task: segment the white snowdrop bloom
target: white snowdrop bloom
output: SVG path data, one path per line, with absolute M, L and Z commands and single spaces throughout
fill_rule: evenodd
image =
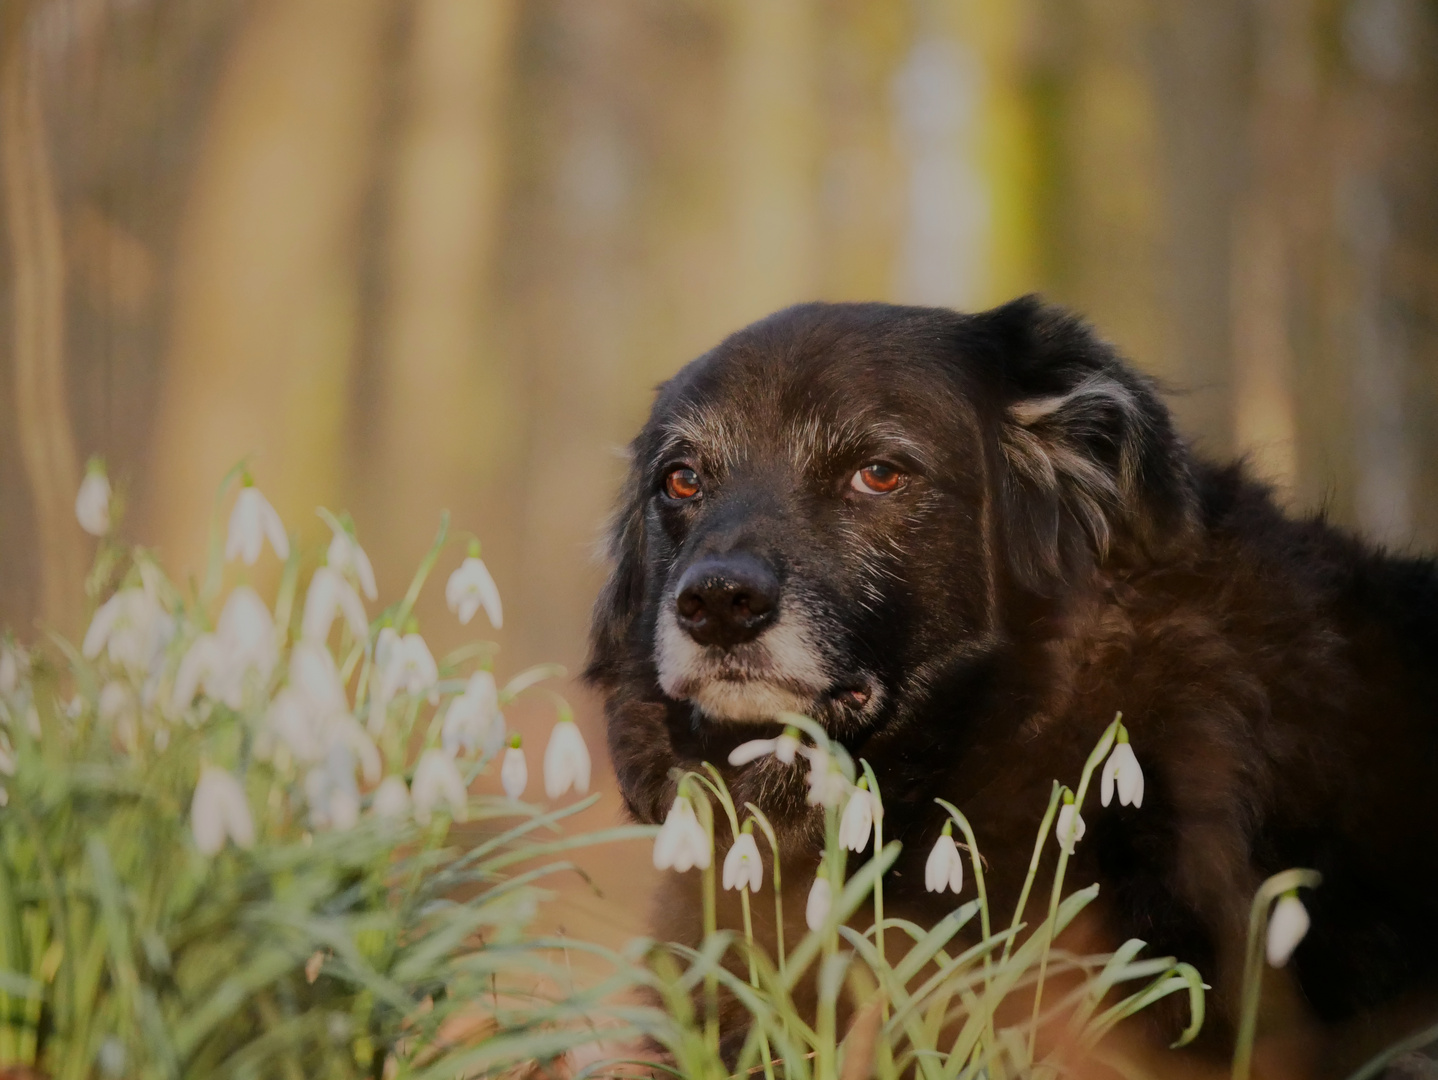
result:
M 22 671 L 28 671 L 29 664 L 28 656 L 22 648 L 3 643 L 0 647 L 0 695 L 8 696 L 14 693 L 17 689 Z
M 863 851 L 868 845 L 874 822 L 882 817 L 882 810 L 877 799 L 865 786 L 865 781 L 861 780 L 860 785 L 854 789 L 846 805 L 840 822 L 839 839 L 840 845 L 854 852 Z
M 832 905 L 832 889 L 827 879 L 821 874 L 815 878 L 808 895 L 805 912 L 806 926 L 813 931 L 820 930 L 828 918 Z
M 693 867 L 709 868 L 712 853 L 707 835 L 694 810 L 689 797 L 681 795 L 676 797 L 656 837 L 653 855 L 654 867 L 659 870 L 672 869 L 683 873 Z
M 388 684 L 397 676 L 395 659 L 401 640 L 399 634 L 390 626 L 380 628 L 375 640 L 373 668 L 371 673 L 368 717 L 367 724 L 369 731 L 377 737 L 383 728 L 389 706 L 396 690 Z
M 327 639 L 335 616 L 342 611 L 354 640 L 363 642 L 368 638 L 368 620 L 361 599 L 351 584 L 334 567 L 324 566 L 315 571 L 307 590 L 302 622 L 301 637 L 322 643 Z
M 839 770 L 831 755 L 822 750 L 809 751 L 810 768 L 806 778 L 808 786 L 806 801 L 810 806 L 822 806 L 829 810 L 836 807 L 847 797 L 851 785 Z
M 337 741 L 327 749 L 323 763 L 310 769 L 305 775 L 305 791 L 312 823 L 317 828 L 329 828 L 339 831 L 348 831 L 358 823 L 360 808 L 360 797 L 355 778 L 355 759 L 350 747 Z
M 325 646 L 309 641 L 300 641 L 292 649 L 289 668 L 289 685 L 303 695 L 312 709 L 322 715 L 333 711 L 348 712 L 348 701 L 333 658 Z
M 726 856 L 722 872 L 723 888 L 736 890 L 746 888 L 751 892 L 757 892 L 763 884 L 763 862 L 753 834 L 749 832 L 741 832 Z
M 1057 816 L 1055 835 L 1062 850 L 1069 854 L 1073 852 L 1075 844 L 1084 837 L 1086 826 L 1070 796 L 1066 796 L 1065 802 L 1061 807 Z
M 784 764 L 793 764 L 801 745 L 797 736 L 791 729 L 788 729 L 777 738 L 751 740 L 741 744 L 730 753 L 728 760 L 731 765 L 740 766 L 750 763 L 764 756 L 771 755 Z
M 501 767 L 501 784 L 506 796 L 512 799 L 519 799 L 523 794 L 528 782 L 528 767 L 522 747 L 520 735 L 516 734 L 512 737 L 508 748 L 503 757 Z
M 446 713 L 441 735 L 441 745 L 452 758 L 462 753 L 469 754 L 492 743 L 492 728 L 497 725 L 502 728 L 503 721 L 499 711 L 498 690 L 492 674 L 488 671 L 476 671 L 469 679 L 463 693 L 451 701 Z
M 455 612 L 462 624 L 467 625 L 482 606 L 490 622 L 497 629 L 502 627 L 503 616 L 500 596 L 496 585 L 485 564 L 476 554 L 472 554 L 451 574 L 446 586 L 446 601 L 451 611 Z
M 110 529 L 110 506 L 111 488 L 103 470 L 91 467 L 87 472 L 78 490 L 75 505 L 75 513 L 81 527 L 87 532 L 97 537 L 104 536 Z
M 111 679 L 103 685 L 98 696 L 97 705 L 97 714 L 102 721 L 113 724 L 126 713 L 132 711 L 134 700 L 132 691 L 121 681 Z
M 216 855 L 225 845 L 227 838 L 243 849 L 250 847 L 255 843 L 255 826 L 244 790 L 238 779 L 222 768 L 207 765 L 202 771 L 192 802 L 191 815 L 191 829 L 197 846 L 204 855 Z
M 1274 906 L 1269 919 L 1266 942 L 1267 963 L 1276 968 L 1284 967 L 1296 948 L 1306 935 L 1310 927 L 1310 918 L 1305 907 L 1294 891 L 1283 895 Z
M 235 709 L 241 708 L 246 680 L 253 671 L 261 684 L 267 682 L 279 657 L 273 622 L 269 610 L 253 589 L 241 585 L 231 593 L 221 614 L 215 633 L 202 635 L 193 643 L 182 660 L 176 675 L 173 697 L 174 708 L 179 712 L 188 706 L 201 685 L 208 696 Z
M 264 602 L 252 588 L 242 585 L 231 592 L 218 620 L 216 632 L 226 647 L 238 654 L 235 663 L 241 667 L 258 671 L 263 679 L 268 679 L 278 659 L 278 653 L 273 616 Z
M 1128 740 L 1126 731 L 1120 727 L 1118 739 L 1104 766 L 1101 779 L 1101 806 L 1109 806 L 1116 788 L 1121 805 L 1141 806 L 1144 790 L 1144 779 L 1143 772 Z
M 250 483 L 240 490 L 230 517 L 225 553 L 226 561 L 238 557 L 247 565 L 252 565 L 257 561 L 264 541 L 268 539 L 277 556 L 283 561 L 289 557 L 289 544 L 282 521 L 268 500 Z
M 14 750 L 4 736 L 0 734 L 0 773 L 9 776 L 15 776 L 17 768 L 17 763 Z
M 422 825 L 427 825 L 431 819 L 432 811 L 442 803 L 447 803 L 452 819 L 463 821 L 467 815 L 467 794 L 463 780 L 453 760 L 440 750 L 431 749 L 424 752 L 417 764 L 411 788 L 411 795 L 415 820 Z
M 226 666 L 226 657 L 216 634 L 207 633 L 199 636 L 191 645 L 182 659 L 176 674 L 172 697 L 172 707 L 178 713 L 188 708 L 203 684 L 211 696 L 220 699 L 228 693 L 228 685 L 221 687 L 223 681 L 222 672 Z
M 256 751 L 263 758 L 269 758 L 273 740 L 278 739 L 296 762 L 303 764 L 312 764 L 322 759 L 326 749 L 320 716 L 304 693 L 292 686 L 283 688 L 275 695 L 268 708 L 261 739 L 257 740 Z
M 367 555 L 354 537 L 348 532 L 341 528 L 335 529 L 326 556 L 327 565 L 340 574 L 354 577 L 366 597 L 373 602 L 377 598 L 377 587 L 372 565 Z
M 964 875 L 963 859 L 952 834 L 952 822 L 946 822 L 944 829 L 931 851 L 925 866 L 925 885 L 927 891 L 941 893 L 947 889 L 956 894 L 961 893 Z
M 151 589 L 143 587 L 129 587 L 118 591 L 97 610 L 82 643 L 82 653 L 88 659 L 96 659 L 103 649 L 112 662 L 119 664 L 136 673 L 149 673 L 156 664 L 166 644 L 174 634 L 174 620 L 166 613 Z
M 437 665 L 427 645 L 419 633 L 409 633 L 400 638 L 387 642 L 383 659 L 379 662 L 379 694 L 386 705 L 401 691 L 411 694 L 430 694 L 432 701 L 438 699 L 434 689 L 438 679 Z
M 591 773 L 591 761 L 587 746 L 576 723 L 571 720 L 560 720 L 553 727 L 543 760 L 543 774 L 546 797 L 556 800 L 571 788 L 580 795 L 588 791 Z
M 402 818 L 409 813 L 411 800 L 409 790 L 402 777 L 393 775 L 385 778 L 373 793 L 371 809 L 374 814 L 383 818 Z

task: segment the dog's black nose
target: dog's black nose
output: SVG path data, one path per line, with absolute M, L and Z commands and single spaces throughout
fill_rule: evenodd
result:
M 752 640 L 774 619 L 779 596 L 779 583 L 774 573 L 760 560 L 750 555 L 737 553 L 702 559 L 689 567 L 681 577 L 676 597 L 676 613 L 679 624 L 698 644 L 728 647 Z

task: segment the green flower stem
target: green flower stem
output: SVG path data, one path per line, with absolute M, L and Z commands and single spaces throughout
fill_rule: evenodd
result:
M 22 938 L 19 907 L 8 857 L 0 851 L 0 970 L 18 972 L 26 967 L 23 962 L 24 944 Z M 0 1063 L 19 1063 L 17 1034 L 12 1025 L 12 1018 L 18 1010 L 9 992 L 0 988 L 0 1015 L 4 1015 L 0 1027 Z
M 757 991 L 761 989 L 756 960 L 749 895 L 749 891 L 746 887 L 740 889 L 745 938 L 747 948 L 750 985 Z M 763 1060 L 763 1068 L 766 1080 L 774 1080 L 774 1074 L 771 1050 L 766 1033 L 761 1030 L 760 1037 L 760 1047 Z
M 836 1051 L 837 993 L 830 995 L 820 993 L 815 1025 L 816 1041 L 815 1080 L 834 1080 L 837 1075 Z M 838 841 L 839 811 L 835 808 L 825 810 L 825 861 L 828 865 L 828 879 L 836 892 L 845 879 L 845 851 Z M 826 922 L 821 952 L 821 962 L 819 968 L 821 975 L 830 968 L 838 951 L 839 936 L 837 919 L 831 916 Z
M 1060 800 L 1062 787 L 1058 782 L 1054 780 L 1048 805 L 1038 831 L 1027 874 L 1009 927 L 1010 931 L 1016 931 L 1021 924 L 1031 890 L 1036 878 L 1037 872 L 1045 842 L 1052 828 Z M 1000 959 L 1000 965 L 1007 963 L 1016 935 L 1011 933 L 1005 942 Z
M 775 924 L 778 976 L 781 983 L 785 980 L 785 948 L 781 869 L 781 860 L 776 833 L 768 819 L 754 803 L 746 803 L 745 808 L 756 823 L 770 844 L 773 869 L 773 888 L 775 899 Z
M 448 510 L 441 513 L 441 523 L 433 543 L 418 567 L 393 619 L 392 625 L 402 633 L 417 600 L 424 583 L 431 572 L 444 546 L 448 532 L 450 520 Z
M 1043 931 L 1044 937 L 1034 998 L 1033 1015 L 1029 1033 L 1028 1052 L 1032 1059 L 1036 1042 L 1044 985 L 1062 891 L 1062 887 L 1071 845 L 1061 845 L 1052 889 L 1048 914 Z M 1080 814 L 1091 778 L 1113 746 L 1121 720 L 1121 712 L 1108 726 L 1086 761 L 1074 799 L 1074 813 Z M 1041 840 L 1046 836 L 1048 819 L 1046 815 L 1044 832 L 1039 835 Z
M 1251 905 L 1241 1001 L 1240 1018 L 1231 1073 L 1232 1080 L 1248 1080 L 1257 1025 L 1257 1014 L 1261 992 L 1267 924 L 1273 902 L 1284 893 L 1300 887 L 1316 888 L 1323 879 L 1317 871 L 1306 869 L 1290 869 L 1268 878 L 1257 891 Z
M 969 852 L 978 897 L 982 939 L 986 941 L 992 937 L 988 899 L 982 859 L 973 830 L 967 818 L 956 806 L 941 798 L 934 800 L 945 809 L 964 836 Z M 984 982 L 985 994 L 987 998 L 993 979 L 991 949 L 983 952 Z M 985 1036 L 975 1048 L 975 1054 L 986 1044 L 992 1045 L 995 1041 L 991 1015 L 985 1026 Z
M 199 599 L 202 608 L 207 607 L 217 596 L 222 583 L 224 559 L 224 531 L 221 524 L 223 501 L 232 483 L 248 470 L 248 458 L 243 458 L 233 466 L 220 482 L 213 507 L 208 549 L 206 574 Z
M 274 621 L 279 639 L 283 641 L 288 637 L 294 602 L 297 593 L 301 556 L 299 543 L 292 543 L 290 549 L 290 553 L 283 569 L 274 609 Z
M 709 862 L 702 872 L 703 921 L 704 937 L 706 941 L 712 940 L 717 931 L 717 904 L 716 861 L 714 854 L 714 817 L 712 804 L 706 799 L 699 799 L 698 804 L 698 815 L 707 835 L 711 854 Z M 711 965 L 705 973 L 704 980 L 705 1021 L 704 1031 L 705 1044 L 711 1054 L 717 1059 L 719 1053 L 718 974 Z

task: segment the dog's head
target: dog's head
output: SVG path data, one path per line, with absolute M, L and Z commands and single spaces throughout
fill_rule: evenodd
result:
M 1194 512 L 1185 452 L 1149 383 L 1124 365 L 1077 320 L 1030 298 L 978 315 L 884 305 L 804 305 L 784 310 L 735 334 L 665 383 L 632 450 L 632 468 L 611 540 L 614 569 L 595 610 L 589 679 L 623 701 L 610 726 L 627 724 L 625 708 L 682 717 L 697 737 L 769 721 L 782 709 L 806 713 L 846 740 L 872 731 L 912 706 L 951 668 L 974 663 L 1005 646 L 1012 596 L 1055 597 L 1104 559 L 1143 559 L 1187 529 Z M 620 761 L 621 784 L 640 817 L 654 817 L 661 808 L 635 788 L 663 780 Z M 649 772 L 669 758 L 648 754 Z

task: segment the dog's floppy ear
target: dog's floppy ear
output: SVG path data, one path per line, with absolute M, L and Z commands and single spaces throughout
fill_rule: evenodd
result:
M 1119 547 L 1132 555 L 1155 554 L 1180 540 L 1193 526 L 1195 499 L 1187 449 L 1173 430 L 1170 415 L 1150 381 L 1130 368 L 1078 318 L 1029 296 L 975 317 L 978 349 L 997 379 L 1002 513 L 1010 562 L 1023 583 L 1047 593 L 1061 577 Z
M 630 630 L 643 605 L 645 582 L 644 564 L 645 550 L 644 500 L 642 496 L 642 481 L 637 464 L 631 466 L 624 491 L 623 500 L 611 523 L 607 543 L 607 553 L 612 564 L 611 572 L 596 601 L 591 622 L 589 659 L 584 678 L 593 685 L 610 688 L 619 682 Z

